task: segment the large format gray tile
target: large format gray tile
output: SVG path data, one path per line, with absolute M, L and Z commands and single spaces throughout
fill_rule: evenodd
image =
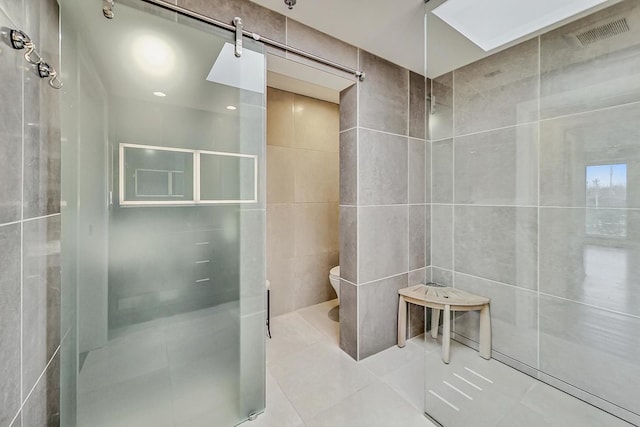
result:
M 455 135 L 460 135 L 535 121 L 538 117 L 538 39 L 533 39 L 454 71 Z
M 408 274 L 404 274 L 359 286 L 358 292 L 359 354 L 359 359 L 361 360 L 397 344 L 398 289 L 408 287 Z
M 534 427 L 544 420 L 544 425 L 561 427 L 562 426 L 586 426 L 595 427 L 599 426 L 616 427 L 631 427 L 629 424 L 599 409 L 569 395 L 555 388 L 540 382 L 538 382 L 531 388 L 523 398 L 521 402 L 525 409 L 533 410 L 538 416 L 538 424 L 528 423 L 522 425 L 526 427 L 530 426 Z M 505 422 L 503 426 L 511 425 Z
M 403 273 L 408 271 L 408 206 L 386 206 L 384 207 L 375 207 L 359 208 L 359 239 L 358 252 L 359 264 L 358 283 L 364 283 Z
M 635 285 L 640 279 L 640 212 L 634 210 L 610 209 L 570 209 L 540 208 L 540 291 L 552 295 L 633 315 L 640 316 L 640 290 Z
M 427 354 L 425 364 L 432 369 L 426 371 L 425 392 L 425 409 L 432 416 L 446 426 L 466 426 L 495 427 L 513 407 L 518 405 L 519 401 L 534 384 L 535 380 L 493 359 L 487 360 L 480 357 L 477 352 L 456 342 L 452 342 L 451 355 L 451 363 L 443 364 L 439 352 Z M 446 404 L 432 393 L 435 393 L 457 408 L 457 410 Z
M 640 61 L 640 29 L 632 23 L 640 19 L 640 5 L 634 1 L 623 1 L 618 4 L 574 22 L 541 36 L 541 118 L 548 118 L 571 114 L 632 102 L 640 101 L 639 69 Z M 630 30 L 616 35 L 612 37 L 601 37 L 585 46 L 579 40 L 577 36 L 620 19 L 626 19 Z
M 20 388 L 21 370 L 20 353 L 21 321 L 20 306 L 21 302 L 20 263 L 21 244 L 20 225 L 16 224 L 0 227 L 0 272 L 0 319 L 0 340 L 2 344 L 0 348 L 0 375 L 3 379 L 0 383 L 0 425 L 8 425 L 18 412 L 21 403 Z
M 302 421 L 273 376 L 267 373 L 266 382 L 267 391 L 266 398 L 266 405 L 265 412 L 257 417 L 258 418 L 250 423 L 252 427 L 300 427 Z
M 36 427 L 47 427 L 60 425 L 60 414 L 59 410 L 60 404 L 60 356 L 58 352 L 49 365 L 46 371 L 39 380 L 28 399 L 25 401 L 22 413 L 23 421 L 23 426 L 26 425 Z
M 430 202 L 430 197 L 431 187 L 430 180 L 431 176 L 430 143 L 416 139 L 409 139 L 409 179 L 408 200 L 410 204 L 419 203 L 426 203 Z
M 407 135 L 408 129 L 408 96 L 409 74 L 408 70 L 364 51 L 360 49 L 360 68 L 366 70 L 366 79 L 360 83 L 359 106 L 359 126 L 401 135 Z
M 432 184 L 432 203 L 453 203 L 453 139 L 431 142 L 432 172 L 431 180 Z
M 410 71 L 409 80 L 409 135 L 410 137 L 422 139 L 426 139 L 426 96 L 425 77 L 419 74 Z
M 601 111 L 550 120 L 541 122 L 540 135 L 540 204 L 546 206 L 640 207 L 640 188 L 630 184 L 640 179 L 640 152 L 637 147 L 637 142 L 640 137 L 640 123 L 637 119 L 640 114 L 640 103 Z
M 10 27 L 22 27 L 24 22 L 24 17 L 23 0 L 0 0 L 0 16 L 2 16 L 3 21 L 6 20 L 8 21 L 2 23 L 3 26 Z
M 250 1 L 224 0 L 213 2 L 206 0 L 177 0 L 177 5 L 215 19 L 225 22 L 231 23 L 236 15 L 242 18 L 245 29 L 254 32 L 282 43 L 286 42 L 286 17 Z
M 340 272 L 342 278 L 355 284 L 358 280 L 357 262 L 358 252 L 358 234 L 357 219 L 358 208 L 352 207 L 340 207 Z
M 282 390 L 287 396 L 303 420 L 308 420 L 337 404 L 347 397 L 375 381 L 375 377 L 363 366 L 359 364 L 328 340 L 323 340 L 298 353 L 283 358 L 282 363 L 271 368 L 271 373 L 278 382 Z
M 378 382 L 346 398 L 341 402 L 306 422 L 307 427 L 384 427 L 395 426 L 418 427 L 428 427 L 433 426 L 420 412 L 415 410 L 411 405 L 389 386 Z
M 21 219 L 22 189 L 22 165 L 22 82 L 21 75 L 25 57 L 7 47 L 0 51 L 0 74 L 6 76 L 5 81 L 0 87 L 0 98 L 6 100 L 0 107 L 0 150 L 3 154 L 0 163 L 0 224 L 15 221 Z M 0 6 L 17 20 L 22 21 L 22 2 L 13 2 L 0 1 Z M 4 13 L 0 9 L 0 26 L 9 28 L 13 26 Z
M 342 41 L 296 21 L 291 19 L 287 19 L 287 44 L 294 47 L 315 55 L 325 58 L 337 63 L 353 68 L 357 68 L 357 48 Z
M 461 274 L 455 274 L 455 287 L 476 294 L 491 298 L 490 309 L 491 313 L 492 349 L 532 367 L 537 367 L 538 306 L 538 298 L 536 293 Z M 462 313 L 456 316 L 455 325 L 455 332 L 478 342 L 479 332 L 479 311 Z
M 340 152 L 339 156 L 340 168 L 339 176 L 340 184 L 340 205 L 356 205 L 357 203 L 357 152 L 357 129 L 352 129 L 340 134 Z
M 360 205 L 389 204 L 398 204 L 407 203 L 408 197 L 408 160 L 407 156 L 408 146 L 407 138 L 369 130 L 359 129 L 358 182 L 358 196 Z
M 354 284 L 341 280 L 339 301 L 340 300 L 339 310 L 340 328 L 340 348 L 354 359 L 358 360 L 358 287 Z
M 358 84 L 355 84 L 341 91 L 340 96 L 340 131 L 342 131 L 354 128 L 357 124 L 358 112 L 358 101 L 357 97 L 358 91 Z
M 518 205 L 536 205 L 538 200 L 538 126 L 532 124 L 455 138 L 455 203 L 462 204 Z
M 453 206 L 449 205 L 431 205 L 431 238 L 432 242 L 431 249 L 431 265 L 446 269 L 453 269 Z
M 60 272 L 60 215 L 31 221 L 24 223 L 23 250 L 23 267 L 24 271 L 23 296 L 22 368 L 23 398 L 28 394 L 49 361 L 60 344 L 60 293 L 61 289 Z
M 640 357 L 640 338 L 636 332 L 640 326 L 640 319 L 603 310 L 568 301 L 540 295 L 540 367 L 542 371 L 574 386 L 635 413 L 640 413 L 640 402 L 636 397 L 639 391 L 640 377 L 640 367 L 637 362 Z
M 61 141 L 60 120 L 60 91 L 53 90 L 29 68 L 24 73 L 24 153 L 23 202 L 25 218 L 31 218 L 60 212 Z M 25 2 L 26 18 L 26 27 L 38 47 L 39 53 L 44 56 L 51 65 L 59 67 L 59 41 L 57 36 L 59 24 L 58 9 L 56 2 Z
M 454 96 L 453 88 L 453 71 L 439 77 L 431 81 L 431 100 L 429 104 L 430 110 L 427 114 L 430 114 L 429 121 L 429 139 L 434 141 L 453 137 L 453 116 Z
M 537 289 L 537 208 L 456 206 L 454 210 L 454 262 L 456 271 L 533 290 Z
M 435 267 L 432 267 L 432 277 L 431 279 L 434 283 L 446 286 L 454 286 L 453 277 L 453 273 L 451 270 L 447 270 Z
M 296 312 L 292 312 L 286 314 L 274 317 L 271 324 L 272 338 L 268 340 L 266 348 L 267 362 L 269 367 L 282 363 L 284 359 L 294 354 L 302 351 L 323 339 L 322 334 L 306 321 Z
M 425 267 L 430 264 L 430 234 L 429 230 L 430 220 L 430 210 L 428 206 L 409 206 L 409 270 L 415 270 Z

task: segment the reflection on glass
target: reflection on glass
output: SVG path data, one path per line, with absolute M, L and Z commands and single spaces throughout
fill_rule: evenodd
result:
M 587 207 L 625 207 L 627 195 L 627 164 L 607 164 L 605 165 L 594 165 L 586 167 L 586 201 Z M 586 216 L 586 233 L 590 236 L 625 237 L 626 233 L 627 217 L 625 211 L 614 209 L 587 209 Z

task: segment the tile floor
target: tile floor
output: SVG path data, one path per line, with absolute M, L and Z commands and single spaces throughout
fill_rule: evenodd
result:
M 626 427 L 630 425 L 587 404 L 493 360 L 486 361 L 468 347 L 452 341 L 451 362 L 448 366 L 441 362 L 440 342 L 420 337 L 408 341 L 405 348 L 393 347 L 357 363 L 338 348 L 338 344 L 337 299 L 273 318 L 271 328 L 273 338 L 267 340 L 267 410 L 255 420 L 241 425 L 251 427 L 434 427 L 423 414 L 425 403 L 430 414 L 446 427 Z M 106 346 L 88 354 L 78 380 L 78 426 L 83 427 L 213 427 L 231 424 L 238 419 L 239 395 L 239 345 L 232 345 L 239 335 L 237 305 L 227 304 L 221 306 L 134 326 L 115 334 Z
M 249 427 L 379 427 L 435 426 L 423 416 L 425 404 L 431 416 L 447 427 L 627 427 L 631 425 L 494 360 L 485 360 L 468 347 L 452 341 L 451 364 L 445 365 L 441 360 L 440 342 L 420 337 L 408 341 L 406 348 L 393 347 L 360 362 L 355 362 L 338 348 L 338 323 L 330 320 L 338 300 L 334 300 L 271 319 L 273 339 L 267 341 L 267 409 L 257 420 L 242 425 Z M 425 377 L 425 366 L 430 370 Z

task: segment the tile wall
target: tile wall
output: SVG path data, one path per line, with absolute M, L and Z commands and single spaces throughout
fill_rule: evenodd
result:
M 61 336 L 60 323 L 60 152 L 59 92 L 49 87 L 25 61 L 22 53 L 11 49 L 3 40 L 0 46 L 0 75 L 4 76 L 0 89 L 0 153 L 0 284 L 0 426 L 33 427 L 56 425 L 59 421 L 59 373 Z M 31 37 L 41 54 L 52 65 L 59 68 L 58 31 L 58 7 L 56 1 L 16 0 L 0 0 L 0 27 L 21 29 Z
M 341 292 L 341 347 L 358 361 L 396 344 L 397 340 L 397 291 L 412 284 L 423 283 L 430 277 L 430 254 L 431 146 L 427 138 L 426 105 L 426 81 L 424 77 L 361 50 L 358 56 L 360 68 L 366 70 L 366 80 L 341 92 L 341 244 L 340 261 L 342 277 Z M 423 328 L 423 311 L 412 306 L 410 331 L 420 334 Z
M 267 277 L 271 284 L 271 309 L 274 316 L 333 299 L 336 295 L 329 283 L 329 270 L 339 263 L 339 132 L 339 105 L 272 88 L 268 88 L 267 97 Z
M 617 5 L 435 79 L 432 86 L 436 113 L 431 117 L 433 205 L 431 215 L 433 280 L 492 298 L 493 344 L 495 356 L 636 424 L 640 422 L 640 401 L 634 397 L 640 392 L 640 343 L 635 332 L 640 326 L 640 293 L 638 289 L 640 246 L 637 176 L 640 172 L 640 37 L 640 2 L 630 0 Z M 620 19 L 626 19 L 630 30 L 583 46 L 576 35 Z M 475 345 L 479 317 L 471 313 L 456 317 L 455 328 L 459 340 Z

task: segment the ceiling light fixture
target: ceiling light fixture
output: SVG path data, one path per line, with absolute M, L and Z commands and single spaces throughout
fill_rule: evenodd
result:
M 167 95 L 165 93 L 158 91 L 154 92 L 153 91 L 153 95 L 154 95 L 158 97 L 166 97 Z
M 492 50 L 557 23 L 601 4 L 608 0 L 539 0 L 533 1 L 493 0 L 480 1 L 474 0 L 448 0 L 433 10 L 434 14 L 451 26 L 485 51 Z
M 225 108 L 228 110 L 232 110 L 230 111 L 237 110 L 237 107 L 233 106 L 234 105 L 230 105 Z
M 139 37 L 134 40 L 132 46 L 132 53 L 135 61 L 140 68 L 149 74 L 157 76 L 165 76 L 173 71 L 176 61 L 174 50 L 167 41 L 155 36 L 146 34 Z

